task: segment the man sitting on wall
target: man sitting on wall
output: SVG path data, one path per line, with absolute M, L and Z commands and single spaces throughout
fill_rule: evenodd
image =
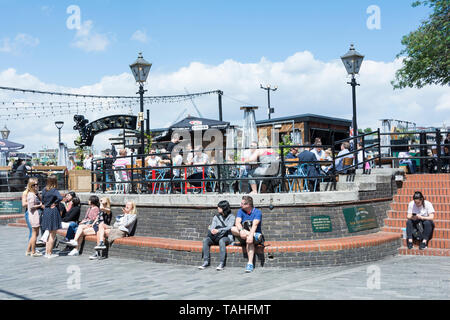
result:
M 242 196 L 241 207 L 238 212 L 236 218 L 235 226 L 231 228 L 232 234 L 243 243 L 245 243 L 248 255 L 248 262 L 245 271 L 246 273 L 252 272 L 254 268 L 253 261 L 255 250 L 255 245 L 262 243 L 264 238 L 261 232 L 262 212 L 258 209 L 253 207 L 253 199 L 249 196 Z

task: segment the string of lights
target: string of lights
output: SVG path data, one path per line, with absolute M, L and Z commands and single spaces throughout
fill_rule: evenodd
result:
M 50 116 L 61 115 L 66 115 L 73 114 L 76 112 L 71 109 L 67 110 L 47 110 L 36 112 L 26 112 L 2 114 L 0 115 L 0 119 L 5 120 L 14 120 L 30 118 L 42 118 Z M 129 108 L 134 105 L 130 103 L 128 104 L 118 104 L 110 106 L 109 109 L 115 109 L 113 110 L 120 109 Z M 94 111 L 96 111 L 89 107 L 82 107 L 77 110 L 76 113 Z
M 92 95 L 80 94 L 66 93 L 46 91 L 33 90 L 29 89 L 24 89 L 0 86 L 0 90 L 5 90 L 9 91 L 26 93 L 48 95 L 52 95 L 72 97 L 83 98 L 106 99 L 118 99 L 137 100 L 140 98 L 137 96 L 110 96 Z M 181 99 L 185 100 L 193 98 L 204 95 L 217 94 L 221 91 L 217 90 L 211 91 L 198 93 L 178 95 L 164 96 L 154 96 L 144 97 L 144 99 L 150 102 L 167 103 L 177 100 Z

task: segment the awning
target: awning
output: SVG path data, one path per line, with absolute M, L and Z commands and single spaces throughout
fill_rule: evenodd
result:
M 0 140 L 0 152 L 10 152 L 19 150 L 24 148 L 24 145 L 12 142 L 7 140 L 1 139 Z
M 198 130 L 219 129 L 225 129 L 229 127 L 229 122 L 226 122 L 210 119 L 194 117 L 188 117 L 173 125 L 168 129 L 173 130 L 185 130 L 194 131 Z

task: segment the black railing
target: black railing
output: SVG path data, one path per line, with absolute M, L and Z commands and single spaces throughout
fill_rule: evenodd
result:
M 319 146 L 324 150 L 332 149 L 330 158 L 321 160 L 301 161 L 297 158 L 293 160 L 286 158 L 286 150 L 297 148 L 301 150 L 314 148 L 314 145 L 283 145 L 266 148 L 255 148 L 255 150 L 271 149 L 275 152 L 270 161 L 246 162 L 241 160 L 244 152 L 252 149 L 238 149 L 238 148 L 202 150 L 203 152 L 214 151 L 217 159 L 222 159 L 227 150 L 231 156 L 228 160 L 220 163 L 190 164 L 174 163 L 170 153 L 159 153 L 118 157 L 114 159 L 129 159 L 128 166 L 113 167 L 111 158 L 96 159 L 91 162 L 91 192 L 99 191 L 104 193 L 110 191 L 132 193 L 219 192 L 250 192 L 249 182 L 255 182 L 258 192 L 265 186 L 269 191 L 278 192 L 309 191 L 316 190 L 319 182 L 336 182 L 339 175 L 353 172 L 360 168 L 364 174 L 370 174 L 373 167 L 380 167 L 388 165 L 392 167 L 408 166 L 409 173 L 450 172 L 450 143 L 444 144 L 441 136 L 449 133 L 438 130 L 427 132 L 380 133 L 379 128 L 377 131 L 361 134 L 355 138 L 360 144 L 356 149 L 353 145 L 354 137 L 335 141 L 333 133 L 331 137 L 331 144 Z M 45 187 L 47 172 L 29 170 L 26 176 L 19 176 L 12 171 L 0 171 L 0 192 L 24 191 L 28 177 L 37 177 L 41 188 Z M 140 159 L 155 155 L 164 160 L 165 165 L 156 167 L 142 166 Z M 65 171 L 58 175 L 58 188 L 67 190 L 68 178 Z M 381 137 L 387 135 L 398 139 L 391 139 L 391 144 L 381 144 Z M 340 152 L 341 145 L 349 143 L 350 147 L 347 151 Z M 267 169 L 265 173 L 256 174 L 257 167 Z M 315 183 L 313 187 L 307 187 L 311 181 Z M 249 171 L 255 174 L 247 175 Z M 406 152 L 402 155 L 399 151 Z
M 412 173 L 450 173 L 450 142 L 444 143 L 442 135 L 447 136 L 450 132 L 437 129 L 434 131 L 411 131 L 399 133 L 380 133 L 381 136 L 385 135 L 398 138 L 390 142 L 392 143 L 381 146 L 389 150 L 383 154 L 382 158 L 386 161 L 391 161 L 400 165 L 408 164 L 407 162 L 415 160 L 415 167 L 417 171 Z M 397 142 L 394 144 L 391 142 L 395 141 Z M 398 136 L 401 136 L 400 140 Z
M 116 157 L 115 162 L 119 159 L 129 159 L 128 165 L 115 166 L 111 166 L 111 158 L 96 159 L 92 161 L 92 185 L 91 192 L 99 191 L 104 192 L 111 191 L 131 193 L 172 193 L 179 192 L 183 193 L 194 192 L 241 192 L 245 193 L 251 190 L 246 185 L 252 182 L 253 187 L 259 192 L 263 186 L 274 192 L 289 192 L 294 191 L 293 187 L 297 182 L 298 190 L 314 191 L 318 189 L 318 182 L 335 182 L 338 175 L 346 173 L 350 170 L 360 167 L 364 168 L 366 164 L 380 158 L 379 130 L 358 136 L 359 140 L 371 135 L 377 135 L 379 142 L 364 146 L 357 150 L 350 151 L 346 154 L 335 154 L 334 150 L 342 144 L 353 140 L 355 138 L 349 138 L 337 141 L 333 140 L 331 145 L 320 145 L 321 150 L 329 149 L 333 151 L 328 159 L 301 161 L 297 158 L 292 160 L 285 157 L 286 149 L 300 148 L 300 152 L 304 149 L 310 149 L 316 147 L 312 145 L 296 145 L 255 148 L 254 150 L 264 149 L 274 151 L 270 161 L 262 161 L 248 162 L 238 161 L 246 149 L 237 150 L 237 148 L 202 150 L 202 152 L 214 151 L 220 153 L 214 158 L 223 159 L 223 154 L 229 151 L 232 155 L 232 160 L 217 163 L 199 164 L 174 164 L 170 153 L 155 153 L 151 156 L 159 157 L 167 163 L 163 166 L 153 167 L 143 166 L 137 159 L 147 158 L 150 154 Z M 349 165 L 340 166 L 341 159 L 352 157 L 356 159 Z M 371 158 L 364 156 L 375 147 L 377 154 Z M 358 162 L 357 154 L 363 152 L 362 162 Z M 307 183 L 314 182 L 314 186 L 310 188 Z M 192 155 L 196 151 L 189 151 Z M 370 169 L 363 172 L 370 173 Z
M 25 172 L 20 171 L 6 170 L 0 170 L 0 192 L 21 192 L 25 190 L 29 178 L 34 178 L 38 179 L 39 190 L 42 190 L 46 185 L 47 181 L 47 177 L 51 174 L 57 176 L 58 186 L 59 190 L 68 190 L 68 179 L 67 170 L 62 169 L 58 168 L 53 168 L 49 167 L 44 170 L 39 168 L 35 169 L 32 167 Z

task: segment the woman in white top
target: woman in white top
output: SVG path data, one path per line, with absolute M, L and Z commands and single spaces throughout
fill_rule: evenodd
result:
M 406 225 L 407 241 L 407 245 L 408 249 L 413 249 L 413 235 L 412 237 L 413 229 L 421 222 L 423 226 L 423 232 L 422 237 L 419 248 L 420 250 L 424 250 L 427 246 L 427 243 L 430 238 L 431 237 L 434 225 L 433 221 L 435 212 L 433 205 L 429 201 L 425 200 L 423 195 L 420 191 L 416 191 L 413 196 L 413 201 L 409 202 L 407 216 L 408 220 Z
M 97 233 L 97 246 L 93 249 L 98 250 L 106 250 L 105 239 L 108 239 L 109 244 L 116 239 L 125 237 L 129 236 L 133 229 L 136 223 L 137 219 L 137 210 L 135 202 L 131 201 L 128 201 L 125 206 L 122 210 L 123 214 L 116 217 L 116 221 L 112 227 L 108 225 L 104 224 L 99 224 L 99 230 Z M 94 255 L 90 256 L 90 260 L 95 260 L 100 258 L 97 251 Z

